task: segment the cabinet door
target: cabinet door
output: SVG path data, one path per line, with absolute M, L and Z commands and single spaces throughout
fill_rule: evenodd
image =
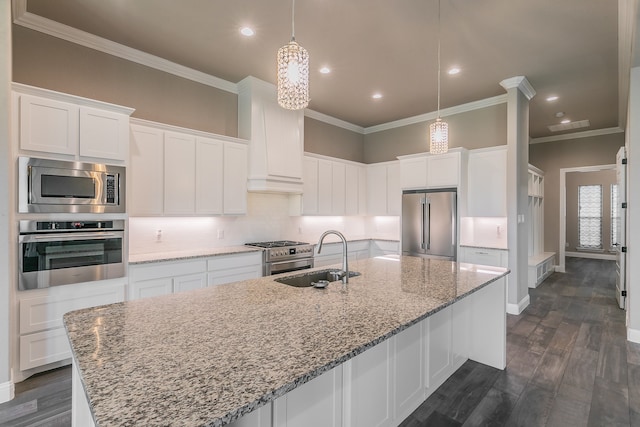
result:
M 20 336 L 20 370 L 25 370 L 70 358 L 72 356 L 68 338 L 66 334 L 65 328 L 57 328 L 55 329 L 31 334 Z
M 387 167 L 384 165 L 369 165 L 367 168 L 367 211 L 369 215 L 387 215 Z
M 148 280 L 134 282 L 131 284 L 130 295 L 131 300 L 165 295 L 173 293 L 173 286 L 172 277 Z
M 367 168 L 363 166 L 358 167 L 358 175 L 359 179 L 358 186 L 358 213 L 362 215 L 367 215 L 368 213 L 367 208 L 368 210 L 367 202 L 368 198 L 367 181 Z
M 224 152 L 224 201 L 223 205 L 225 214 L 246 214 L 247 210 L 247 188 L 248 166 L 248 147 L 241 144 L 229 143 L 225 143 Z
M 476 153 L 470 152 L 468 163 L 468 215 L 474 217 L 493 217 L 491 216 L 503 217 L 507 215 L 506 208 L 506 149 Z
M 379 427 L 392 425 L 393 419 L 392 377 L 393 373 L 390 340 L 386 340 L 381 343 L 365 351 L 344 364 L 346 385 L 345 390 L 345 406 L 347 425 L 354 427 Z
M 346 211 L 346 169 L 345 164 L 337 162 L 332 162 L 332 206 L 331 215 L 345 215 Z
M 75 105 L 53 100 L 26 95 L 20 95 L 20 149 L 60 154 L 75 155 L 78 149 L 79 131 L 79 107 Z
M 275 102 L 267 102 L 264 103 L 264 121 L 266 140 L 267 174 L 270 176 L 291 178 L 301 180 L 302 176 L 303 141 L 303 136 L 300 124 L 303 119 L 303 112 L 287 110 L 282 108 Z
M 395 375 L 394 388 L 395 410 L 394 419 L 399 420 L 405 419 L 409 415 L 425 400 L 424 373 L 424 341 L 423 324 L 427 322 L 420 322 L 394 336 L 394 369 Z
M 447 307 L 428 318 L 428 353 L 427 357 L 428 365 L 428 387 L 432 390 L 436 389 L 449 377 L 452 372 L 452 331 L 451 308 Z
M 182 276 L 173 278 L 173 287 L 174 293 L 204 288 L 206 285 L 206 273 L 200 273 L 196 274 L 187 276 Z
M 164 141 L 164 149 L 165 153 L 164 160 L 164 212 L 168 214 L 193 214 L 195 211 L 195 137 L 190 135 L 171 132 L 165 132 Z
M 432 155 L 427 157 L 427 183 L 428 187 L 455 187 L 459 185 L 460 163 L 460 152 L 437 155 Z
M 129 191 L 129 199 L 127 203 L 130 208 L 130 215 L 134 216 L 155 215 L 161 215 L 163 211 L 164 159 L 164 153 L 163 132 L 157 129 L 135 125 L 131 125 L 131 142 L 130 165 L 128 169 Z
M 356 215 L 360 214 L 359 195 L 359 187 L 360 189 L 359 180 L 359 167 L 354 165 L 345 165 L 345 215 Z
M 342 364 L 331 370 L 313 379 L 274 401 L 273 409 L 274 415 L 273 427 L 340 427 L 342 423 Z
M 204 138 L 198 137 L 196 143 L 196 174 L 195 189 L 196 193 L 195 202 L 195 209 L 196 213 L 209 214 L 222 214 L 223 210 L 223 182 L 224 142 L 208 138 Z
M 427 187 L 427 156 L 419 158 L 404 159 L 400 161 L 401 178 L 400 180 L 402 189 L 421 189 Z
M 80 143 L 79 152 L 81 156 L 118 160 L 123 161 L 127 159 L 129 152 L 129 117 L 124 114 L 107 111 L 86 107 L 80 107 Z
M 387 215 L 401 215 L 402 191 L 400 185 L 400 168 L 399 163 L 387 165 Z
M 332 215 L 332 203 L 333 199 L 332 194 L 332 185 L 333 181 L 332 170 L 332 162 L 327 160 L 318 160 L 318 213 L 321 215 Z
M 305 157 L 303 161 L 304 165 L 303 202 L 303 214 L 310 215 L 317 214 L 318 212 L 319 183 L 318 176 L 318 159 L 309 157 Z

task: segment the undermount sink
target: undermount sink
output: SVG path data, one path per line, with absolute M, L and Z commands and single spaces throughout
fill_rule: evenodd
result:
M 296 287 L 311 287 L 313 284 L 323 280 L 329 282 L 341 280 L 334 274 L 342 271 L 338 269 L 327 269 L 324 270 L 305 273 L 274 279 L 277 282 Z M 359 276 L 360 272 L 350 271 L 349 273 L 349 277 Z

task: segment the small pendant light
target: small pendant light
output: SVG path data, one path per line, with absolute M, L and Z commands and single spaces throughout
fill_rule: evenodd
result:
M 277 96 L 279 105 L 285 109 L 296 110 L 303 109 L 308 106 L 309 100 L 309 55 L 307 51 L 295 41 L 295 29 L 294 25 L 295 5 L 295 0 L 292 0 L 292 34 L 291 41 L 286 45 L 280 48 L 277 53 Z
M 437 46 L 438 44 L 437 59 L 438 68 L 437 75 L 437 118 L 435 122 L 430 125 L 430 154 L 442 154 L 448 152 L 448 124 L 440 119 L 440 87 L 441 65 L 440 29 L 440 0 L 438 0 L 438 25 Z

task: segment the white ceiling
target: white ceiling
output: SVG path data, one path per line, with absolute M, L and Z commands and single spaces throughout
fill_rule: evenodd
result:
M 500 81 L 515 76 L 526 76 L 537 93 L 530 104 L 530 135 L 534 138 L 562 135 L 568 131 L 552 132 L 546 126 L 560 123 L 555 113 L 562 110 L 571 121 L 589 120 L 592 126 L 575 131 L 616 128 L 621 124 L 618 97 L 618 2 L 611 0 L 441 0 L 442 88 L 441 108 L 445 108 L 504 94 Z M 311 109 L 362 127 L 367 127 L 435 111 L 437 96 L 437 0 L 297 0 L 296 5 L 296 40 L 309 51 L 311 58 Z M 29 0 L 27 11 L 234 83 L 249 75 L 274 83 L 276 50 L 289 41 L 291 33 L 291 0 Z M 246 25 L 253 27 L 257 34 L 251 38 L 240 36 L 239 29 Z M 453 65 L 461 66 L 462 72 L 456 76 L 447 76 L 443 71 Z M 332 73 L 324 76 L 317 71 L 323 65 L 331 67 Z M 550 95 L 560 96 L 558 101 L 550 103 L 544 99 Z M 377 91 L 383 94 L 383 99 L 373 100 L 370 96 Z

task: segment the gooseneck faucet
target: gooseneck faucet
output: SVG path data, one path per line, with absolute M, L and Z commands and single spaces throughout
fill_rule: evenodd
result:
M 317 253 L 320 254 L 324 238 L 329 234 L 334 234 L 338 236 L 342 241 L 343 256 L 342 275 L 342 284 L 348 284 L 349 273 L 348 264 L 348 258 L 347 243 L 346 239 L 343 234 L 338 231 L 334 230 L 329 230 L 324 232 L 321 236 L 319 240 Z

